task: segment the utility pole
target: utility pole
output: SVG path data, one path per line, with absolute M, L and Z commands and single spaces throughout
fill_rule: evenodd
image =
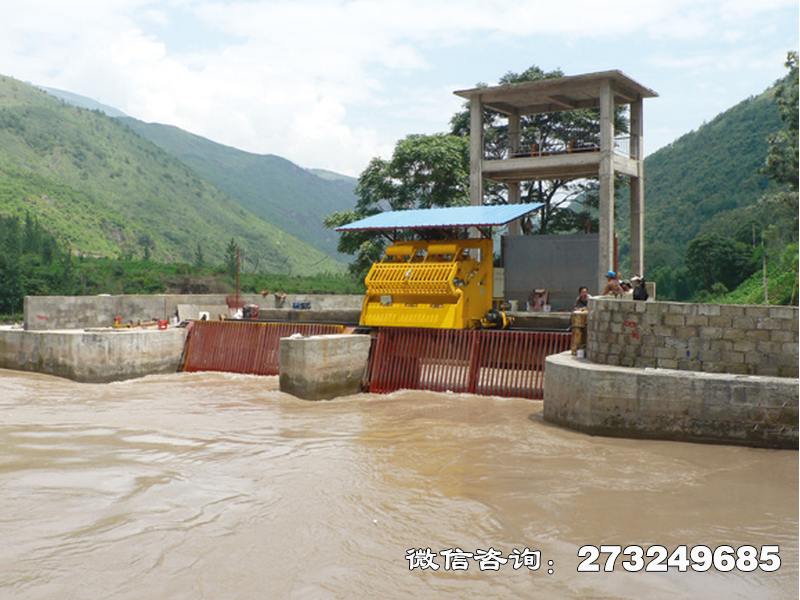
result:
M 236 256 L 237 261 L 236 266 L 235 289 L 235 297 L 237 308 L 242 308 L 239 306 L 240 302 L 240 277 L 241 255 L 240 249 L 237 245 Z

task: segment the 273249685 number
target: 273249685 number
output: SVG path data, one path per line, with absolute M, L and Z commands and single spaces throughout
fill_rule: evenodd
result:
M 735 547 L 728 545 L 721 545 L 714 548 L 704 545 L 689 546 L 680 545 L 671 550 L 661 545 L 644 546 L 632 545 L 625 546 L 615 545 L 585 545 L 578 548 L 577 556 L 582 559 L 577 568 L 577 572 L 613 572 L 619 565 L 627 572 L 666 572 L 670 570 L 703 572 L 712 569 L 721 572 L 729 572 L 735 570 L 742 572 L 751 572 L 759 569 L 765 572 L 777 571 L 781 565 L 778 545 L 766 545 L 758 547 L 750 545 Z

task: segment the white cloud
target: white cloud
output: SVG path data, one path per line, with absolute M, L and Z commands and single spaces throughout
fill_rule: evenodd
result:
M 88 95 L 142 119 L 171 123 L 216 140 L 251 151 L 280 154 L 303 165 L 318 166 L 356 174 L 374 154 L 388 154 L 400 133 L 397 123 L 406 114 L 405 133 L 444 128 L 457 102 L 449 93 L 458 86 L 443 72 L 440 85 L 421 84 L 398 93 L 391 79 L 403 74 L 431 71 L 431 52 L 477 39 L 541 37 L 557 40 L 585 38 L 629 40 L 633 49 L 644 39 L 702 39 L 705 35 L 740 41 L 742 25 L 759 14 L 791 4 L 783 0 L 711 2 L 619 0 L 609 3 L 586 0 L 538 1 L 465 0 L 461 2 L 336 0 L 219 1 L 207 0 L 93 0 L 80 2 L 14 0 L 3 2 L 0 24 L 0 73 Z M 706 68 L 718 60 L 717 56 L 656 56 L 654 63 L 663 67 Z M 175 40 L 193 38 L 191 50 Z M 200 33 L 182 29 L 196 26 L 204 28 Z M 756 65 L 757 55 L 743 57 Z

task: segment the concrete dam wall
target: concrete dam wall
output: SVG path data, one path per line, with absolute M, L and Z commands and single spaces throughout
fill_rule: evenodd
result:
M 124 329 L 94 332 L 79 330 L 55 331 L 25 331 L 17 329 L 0 329 L 0 368 L 39 372 L 69 378 L 77 381 L 99 383 L 140 377 L 150 374 L 173 373 L 178 370 L 184 346 L 186 332 L 185 328 L 172 328 L 165 330 Z
M 158 295 L 54 296 L 27 296 L 24 302 L 25 330 L 46 330 L 112 326 L 115 316 L 120 315 L 124 321 L 145 321 L 155 319 L 167 319 L 174 315 L 179 305 L 221 310 L 226 307 L 225 294 L 162 294 Z M 281 302 L 272 295 L 263 298 L 260 294 L 242 294 L 241 299 L 246 303 L 259 305 L 272 318 L 279 320 L 289 320 L 289 312 L 313 313 L 317 316 L 341 317 L 352 311 L 360 311 L 363 296 L 322 294 L 289 295 Z M 312 311 L 290 311 L 295 302 L 309 303 Z

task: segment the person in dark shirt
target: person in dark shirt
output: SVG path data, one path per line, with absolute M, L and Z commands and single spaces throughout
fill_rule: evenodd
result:
M 583 286 L 579 288 L 579 294 L 575 302 L 573 310 L 585 310 L 588 308 L 588 304 L 589 294 L 588 287 Z
M 643 277 L 637 275 L 633 277 L 632 276 L 631 280 L 634 286 L 633 291 L 633 300 L 639 300 L 646 301 L 649 297 L 645 285 L 645 281 Z

